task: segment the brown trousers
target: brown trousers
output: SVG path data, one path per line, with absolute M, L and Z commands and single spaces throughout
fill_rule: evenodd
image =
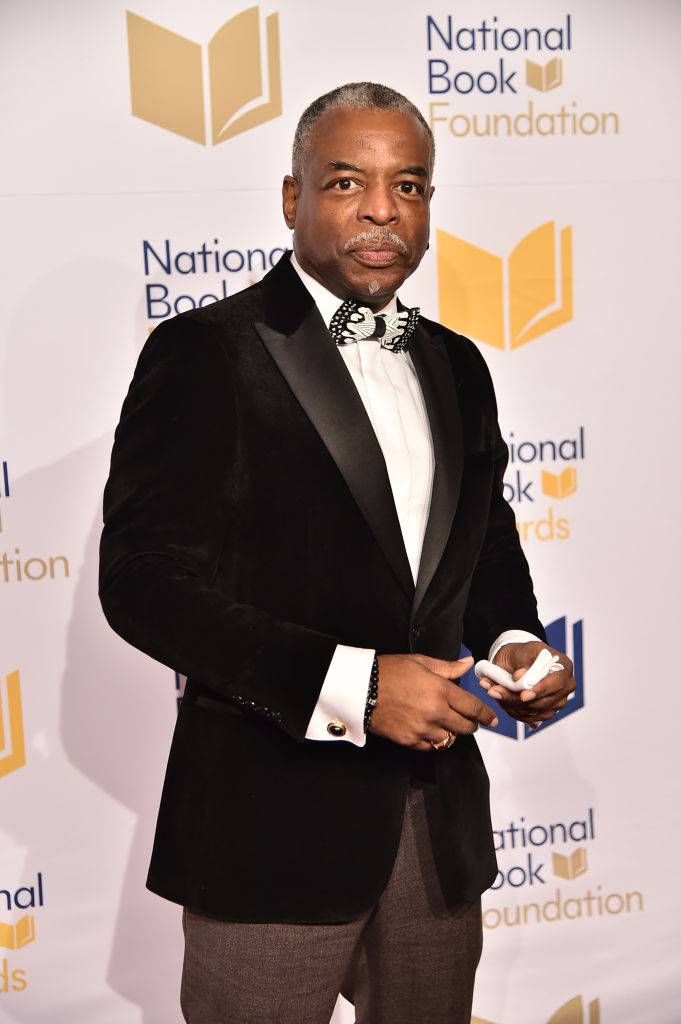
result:
M 185 953 L 180 1004 L 187 1024 L 329 1024 L 339 991 L 355 1006 L 356 1024 L 470 1024 L 474 978 L 482 947 L 481 903 L 455 905 L 447 896 L 447 839 L 438 793 L 433 783 L 416 781 L 410 786 L 399 848 L 389 883 L 374 907 L 353 921 L 341 924 L 231 923 L 184 911 Z

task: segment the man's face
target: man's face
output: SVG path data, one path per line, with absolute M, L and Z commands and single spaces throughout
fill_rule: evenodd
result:
M 413 114 L 380 109 L 354 110 L 340 108 L 325 111 L 314 126 L 300 183 L 288 175 L 283 182 L 283 206 L 287 225 L 294 230 L 294 251 L 301 266 L 341 299 L 352 295 L 378 310 L 419 264 L 427 247 L 429 231 L 430 181 L 430 145 L 425 131 Z

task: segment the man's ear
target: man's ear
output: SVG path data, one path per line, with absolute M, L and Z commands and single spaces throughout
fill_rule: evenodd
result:
M 297 200 L 300 192 L 300 186 L 297 180 L 291 175 L 286 175 L 283 180 L 282 189 L 282 203 L 283 213 L 286 224 L 289 229 L 293 229 L 295 225 L 295 220 L 297 204 Z
M 435 191 L 435 187 L 431 185 L 428 191 L 428 204 L 430 207 L 430 202 Z M 426 252 L 430 247 L 430 241 L 428 241 L 426 247 Z M 430 219 L 430 212 L 429 210 L 428 215 Z

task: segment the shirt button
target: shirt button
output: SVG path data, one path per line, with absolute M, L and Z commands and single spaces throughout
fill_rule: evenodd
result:
M 327 724 L 327 732 L 331 735 L 337 738 L 343 737 L 347 733 L 347 728 L 345 724 L 337 719 L 332 721 Z

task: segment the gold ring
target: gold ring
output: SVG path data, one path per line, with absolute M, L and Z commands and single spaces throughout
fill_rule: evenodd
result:
M 456 737 L 451 731 L 447 730 L 446 736 L 443 740 L 436 742 L 429 739 L 428 741 L 434 750 L 442 750 L 450 748 L 453 744 L 456 738 Z

